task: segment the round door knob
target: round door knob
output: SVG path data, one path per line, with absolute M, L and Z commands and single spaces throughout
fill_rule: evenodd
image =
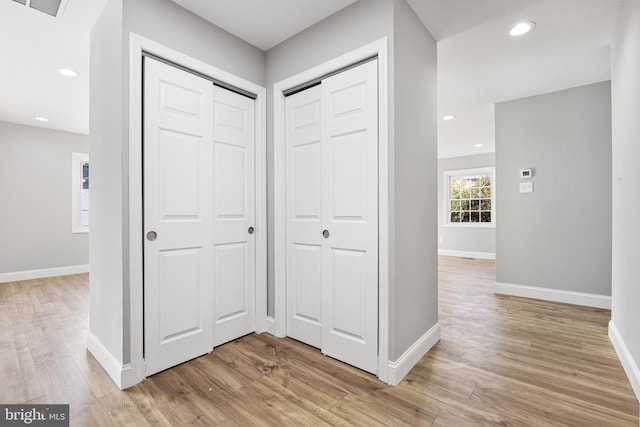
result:
M 157 237 L 157 233 L 154 231 L 149 231 L 146 236 L 149 241 L 155 241 Z
M 330 235 L 329 231 L 325 229 L 326 230 L 323 230 L 322 234 L 324 238 L 328 238 Z
M 255 230 L 254 227 L 250 226 L 248 229 L 248 233 L 251 234 L 253 234 Z

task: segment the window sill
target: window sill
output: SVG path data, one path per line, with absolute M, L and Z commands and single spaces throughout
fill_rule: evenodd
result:
M 72 234 L 80 234 L 89 233 L 89 227 L 79 227 L 77 228 L 73 228 L 72 230 Z
M 445 226 L 443 227 L 452 228 L 470 228 L 491 229 L 495 229 L 496 227 L 495 223 L 490 224 L 470 223 L 464 223 L 456 224 L 448 223 L 443 225 Z

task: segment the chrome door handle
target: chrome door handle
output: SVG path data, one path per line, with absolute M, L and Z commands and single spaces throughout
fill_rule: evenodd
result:
M 157 233 L 154 231 L 149 231 L 146 235 L 147 239 L 150 241 L 155 241 L 157 237 Z
M 248 229 L 248 233 L 251 235 L 252 234 L 254 234 L 255 229 L 253 228 L 255 227 L 250 226 Z
M 330 235 L 329 231 L 325 229 L 326 230 L 323 230 L 322 234 L 325 239 L 329 237 Z

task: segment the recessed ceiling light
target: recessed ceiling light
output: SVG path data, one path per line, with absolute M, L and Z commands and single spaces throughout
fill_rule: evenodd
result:
M 61 68 L 60 70 L 59 68 L 59 73 L 65 76 L 70 77 L 77 77 L 79 74 L 75 71 L 71 69 L 65 68 Z
M 452 120 L 457 116 L 453 115 L 446 115 L 442 117 L 442 120 L 447 121 Z
M 479 143 L 477 144 L 475 144 L 474 147 L 479 148 L 483 146 L 483 144 Z
M 49 120 L 48 118 L 37 116 L 39 117 L 35 117 L 35 120 L 43 122 L 48 122 Z
M 509 34 L 512 36 L 520 36 L 525 34 L 532 30 L 536 26 L 535 22 L 528 21 L 526 22 L 520 22 L 514 25 L 510 31 Z

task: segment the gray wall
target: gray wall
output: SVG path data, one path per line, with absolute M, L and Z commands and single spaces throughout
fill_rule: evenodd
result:
M 438 160 L 438 234 L 443 239 L 439 244 L 439 249 L 444 250 L 486 253 L 491 254 L 495 254 L 495 235 L 496 231 L 495 227 L 489 228 L 449 227 L 445 227 L 447 219 L 445 214 L 446 206 L 448 202 L 446 191 L 446 182 L 443 172 L 464 169 L 469 169 L 495 166 L 495 153 L 482 154 L 460 157 L 444 158 Z M 496 206 L 498 202 L 494 199 Z
M 398 319 L 390 325 L 394 341 L 390 357 L 398 357 L 419 337 L 437 322 L 436 216 L 435 91 L 435 43 L 404 0 L 370 0 L 358 2 L 289 39 L 265 54 L 167 0 L 110 0 L 92 33 L 91 132 L 91 152 L 100 153 L 98 182 L 103 191 L 96 202 L 106 210 L 100 219 L 101 232 L 91 239 L 92 254 L 96 255 L 91 266 L 91 331 L 120 362 L 129 363 L 128 214 L 128 77 L 129 33 L 134 32 L 261 85 L 266 84 L 268 93 L 267 134 L 269 189 L 269 236 L 273 230 L 273 134 L 272 87 L 275 82 L 386 36 L 390 42 L 390 138 L 392 150 L 395 136 L 401 143 L 394 166 L 399 170 L 398 183 L 415 188 L 422 179 L 421 196 L 417 199 L 409 192 L 401 192 L 393 213 L 406 222 L 400 226 L 390 225 L 402 244 L 392 258 L 401 261 L 392 276 L 392 311 Z M 398 111 L 407 116 L 394 127 L 394 83 L 398 86 Z M 270 257 L 269 304 L 272 314 L 274 292 L 273 261 Z M 400 70 L 402 81 L 394 79 L 394 66 Z M 416 99 L 415 92 L 425 93 L 425 99 Z M 394 25 L 400 43 L 394 43 Z M 399 50 L 399 59 L 394 61 L 394 49 Z M 398 188 L 392 175 L 392 190 Z M 417 237 L 414 232 L 416 227 L 422 227 Z M 416 78 L 415 84 L 409 85 L 410 78 Z
M 95 204 L 102 209 L 99 217 L 100 233 L 91 234 L 91 332 L 122 363 L 130 362 L 129 337 L 129 228 L 128 224 L 129 206 L 128 147 L 129 83 L 129 35 L 133 32 L 260 85 L 264 85 L 264 52 L 217 27 L 168 0 L 109 0 L 91 35 L 91 152 L 100 153 L 96 180 L 101 191 Z
M 123 164 L 128 165 L 128 147 L 129 53 L 129 34 L 133 32 L 175 50 L 264 87 L 264 52 L 194 14 L 169 0 L 125 0 L 123 4 L 123 87 L 124 95 L 122 109 L 124 128 Z M 128 221 L 129 210 L 128 177 L 125 172 L 123 187 L 123 233 L 126 237 L 123 251 L 124 267 L 124 304 L 125 310 L 124 353 L 129 354 L 129 307 L 128 303 L 129 287 L 129 268 L 128 264 L 130 249 L 127 245 L 129 232 Z M 129 360 L 125 356 L 125 363 Z
M 438 322 L 437 229 L 436 221 L 437 215 L 437 84 L 436 43 L 405 0 L 395 0 L 394 5 L 394 33 L 393 44 L 394 66 L 394 119 L 392 128 L 394 132 L 394 174 L 393 187 L 394 213 L 392 265 L 392 276 L 390 318 L 390 360 L 396 360 L 427 331 Z
M 122 0 L 109 0 L 91 32 L 90 43 L 90 162 L 91 195 L 90 278 L 90 332 L 119 362 L 123 364 L 123 243 L 127 240 L 123 236 L 123 172 L 127 169 L 122 161 L 122 133 L 124 128 L 121 113 L 123 100 L 122 93 Z
M 389 37 L 389 118 L 391 209 L 391 222 L 390 321 L 390 359 L 395 360 L 412 344 L 437 322 L 437 218 L 436 109 L 436 44 L 405 0 L 369 0 L 357 2 L 269 50 L 266 55 L 268 107 L 272 105 L 274 83 L 384 37 Z M 273 178 L 273 111 L 269 108 L 267 119 L 268 176 Z M 273 241 L 269 244 L 269 314 L 274 315 Z M 269 234 L 273 236 L 273 182 L 269 181 Z
M 169 0 L 125 0 L 123 4 L 123 25 L 125 60 L 123 64 L 126 78 L 128 75 L 129 32 L 133 32 L 173 49 L 262 86 L 264 86 L 265 71 L 264 62 L 264 52 L 194 14 Z
M 611 99 L 610 82 L 604 82 L 543 95 L 496 104 L 496 180 L 499 202 L 496 206 L 499 225 L 496 231 L 497 282 L 611 296 Z M 519 194 L 519 171 L 525 168 L 535 168 L 533 193 Z
M 274 175 L 273 158 L 274 151 L 273 120 L 273 85 L 277 82 L 384 37 L 392 37 L 392 3 L 388 0 L 367 0 L 357 2 L 274 47 L 266 52 L 267 116 L 268 200 L 268 235 L 273 236 L 274 230 L 273 179 Z M 269 239 L 268 248 L 268 314 L 273 317 L 275 313 L 274 240 Z
M 89 264 L 88 233 L 72 233 L 72 193 L 71 189 L 72 169 L 72 152 L 88 153 L 88 137 L 84 135 L 0 122 L 0 193 L 2 197 L 2 207 L 0 211 L 0 273 L 5 273 L 83 265 Z
M 640 54 L 640 4 L 627 2 L 623 7 L 612 45 L 612 91 L 613 171 L 617 170 L 618 162 L 622 162 L 622 180 L 614 176 L 613 184 L 612 313 L 612 321 L 618 330 L 635 363 L 636 367 L 640 366 L 640 334 L 637 329 L 640 324 L 640 287 L 638 283 L 638 270 L 637 263 L 640 258 L 640 223 L 637 218 L 640 207 L 637 184 L 640 180 L 640 122 L 637 117 L 640 110 Z M 636 395 L 640 397 L 640 390 L 636 389 Z M 640 379 L 636 377 L 636 385 Z

